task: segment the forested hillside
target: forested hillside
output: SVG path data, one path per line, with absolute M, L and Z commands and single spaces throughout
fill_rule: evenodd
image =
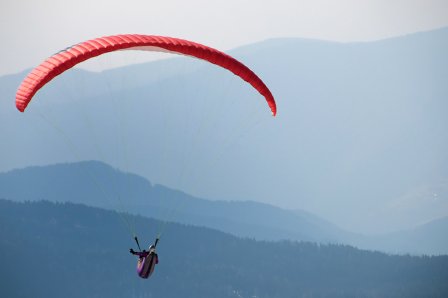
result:
M 0 263 L 0 297 L 283 297 L 448 297 L 448 256 L 428 257 L 396 256 L 360 250 L 347 246 L 314 244 L 302 242 L 265 242 L 239 238 L 214 230 L 158 221 L 70 203 L 31 202 L 22 203 L 0 200 Z M 135 259 L 128 251 L 134 244 L 125 223 L 129 223 L 129 228 L 136 227 L 140 240 L 145 246 L 152 242 L 157 232 L 163 232 L 158 249 L 160 261 L 153 276 L 148 280 L 141 280 L 135 272 Z

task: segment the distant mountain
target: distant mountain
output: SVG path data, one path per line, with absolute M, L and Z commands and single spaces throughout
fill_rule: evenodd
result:
M 18 201 L 27 201 L 46 200 L 54 202 L 71 202 L 78 203 L 146 216 L 158 219 L 209 227 L 244 237 L 248 237 L 264 240 L 275 240 L 290 239 L 326 243 L 330 242 L 337 243 L 346 238 L 347 233 L 328 223 L 323 220 L 304 211 L 297 211 L 293 212 L 270 205 L 248 201 L 213 201 L 197 198 L 181 192 L 159 185 L 153 185 L 145 179 L 134 174 L 124 173 L 101 162 L 91 161 L 71 164 L 61 164 L 43 167 L 30 167 L 5 173 L 0 173 L 0 198 Z
M 448 257 L 420 257 L 396 256 L 360 250 L 340 245 L 320 245 L 302 242 L 263 242 L 247 239 L 241 239 L 210 229 L 168 223 L 158 246 L 159 262 L 152 277 L 147 280 L 140 279 L 134 270 L 136 258 L 128 253 L 129 246 L 136 246 L 121 224 L 120 216 L 115 212 L 68 203 L 32 202 L 22 204 L 0 199 L 0 275 L 1 279 L 0 296 L 13 298 L 18 297 L 168 297 L 286 297 L 446 297 L 448 293 Z M 155 227 L 163 223 L 140 217 L 130 217 L 139 229 L 140 241 L 146 245 L 152 242 L 156 231 Z
M 446 133 L 448 104 L 448 28 L 372 42 L 340 43 L 295 38 L 270 40 L 236 49 L 230 53 L 255 70 L 271 89 L 278 102 L 278 117 L 272 118 L 262 97 L 249 86 L 225 71 L 195 60 L 179 58 L 95 73 L 75 70 L 62 75 L 38 93 L 28 111 L 22 115 L 14 109 L 15 91 L 25 73 L 0 78 L 0 135 L 2 139 L 0 170 L 83 160 L 100 160 L 126 171 L 138 174 L 156 183 L 179 189 L 196 196 L 217 199 L 249 199 L 293 209 L 306 210 L 337 224 L 347 230 L 363 233 L 383 233 L 412 228 L 418 223 L 448 216 L 448 176 L 448 137 Z
M 345 242 L 361 248 L 367 248 L 373 250 L 385 251 L 391 253 L 397 253 L 404 254 L 409 253 L 427 255 L 435 255 L 448 254 L 448 239 L 447 235 L 448 227 L 448 217 L 432 220 L 431 222 L 419 225 L 412 229 L 381 235 L 365 237 L 366 236 L 356 236 L 350 240 L 348 238 Z
M 361 248 L 398 254 L 448 254 L 448 242 L 445 234 L 448 229 L 448 219 L 441 219 L 418 226 L 413 229 L 379 235 L 366 235 L 350 233 L 319 217 L 301 210 L 292 211 L 266 204 L 249 201 L 212 201 L 194 197 L 185 193 L 159 185 L 154 185 L 138 175 L 122 172 L 103 163 L 94 161 L 54 165 L 43 167 L 31 167 L 0 174 L 0 198 L 16 201 L 27 201 L 46 200 L 54 202 L 72 202 L 151 217 L 156 219 L 213 228 L 242 237 L 254 238 L 258 240 L 285 240 L 308 241 L 320 243 L 348 244 Z

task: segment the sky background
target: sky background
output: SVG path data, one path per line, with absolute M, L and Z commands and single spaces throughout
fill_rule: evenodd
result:
M 74 1 L 52 0 L 0 0 L 0 38 L 2 42 L 0 49 L 0 75 L 16 73 L 38 65 L 45 58 L 66 47 L 82 41 L 101 36 L 128 33 L 163 35 L 193 40 L 225 51 L 243 45 L 275 37 L 294 37 L 320 39 L 343 42 L 375 40 L 448 26 L 448 1 L 444 0 L 275 0 L 229 0 L 223 1 L 201 0 L 168 0 L 164 1 L 136 0 L 119 1 L 111 0 L 80 0 Z M 150 60 L 161 56 L 151 55 Z

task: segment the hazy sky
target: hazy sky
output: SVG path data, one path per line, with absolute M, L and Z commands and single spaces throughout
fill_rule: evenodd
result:
M 203 0 L 165 0 L 161 1 L 141 0 L 78 0 L 74 1 L 54 0 L 0 0 L 0 36 L 2 43 L 0 50 L 0 75 L 18 72 L 37 65 L 46 57 L 70 45 L 99 36 L 126 33 L 132 33 L 165 35 L 194 40 L 222 50 L 227 50 L 242 45 L 274 37 L 300 37 L 342 41 L 363 41 L 379 39 L 448 26 L 448 0 L 227 0 L 223 1 Z

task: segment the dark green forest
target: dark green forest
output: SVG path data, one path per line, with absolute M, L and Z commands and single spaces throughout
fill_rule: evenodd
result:
M 0 199 L 0 297 L 261 297 L 448 297 L 448 256 L 399 256 L 362 250 L 342 245 L 322 245 L 306 242 L 269 242 L 238 238 L 212 229 L 162 222 L 146 218 L 69 203 L 34 202 L 18 203 Z M 140 279 L 135 272 L 136 258 L 128 253 L 130 247 L 136 248 L 130 231 L 135 226 L 141 242 L 146 247 L 153 241 L 158 232 L 162 232 L 158 250 L 160 262 L 153 276 L 147 280 Z

